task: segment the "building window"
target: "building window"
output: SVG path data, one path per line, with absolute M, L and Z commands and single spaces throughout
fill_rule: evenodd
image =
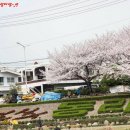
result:
M 18 76 L 18 82 L 21 82 L 22 81 L 20 76 L 19 78 Z
M 7 82 L 10 83 L 14 83 L 14 77 L 7 77 Z
M 45 72 L 46 70 L 44 66 L 43 67 L 39 67 L 35 68 L 35 75 L 36 75 L 38 79 L 43 79 L 47 76 L 45 76 Z
M 3 84 L 4 82 L 4 77 L 0 77 L 0 84 Z

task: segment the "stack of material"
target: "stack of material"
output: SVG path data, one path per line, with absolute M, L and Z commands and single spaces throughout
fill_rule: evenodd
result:
M 41 101 L 55 100 L 57 100 L 61 99 L 61 93 L 49 92 L 45 92 L 45 94 L 41 97 Z

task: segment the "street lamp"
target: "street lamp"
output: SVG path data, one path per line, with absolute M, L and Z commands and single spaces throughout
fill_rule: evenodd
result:
M 25 79 L 26 89 L 27 94 L 28 93 L 27 80 L 26 67 L 26 46 L 18 42 L 17 43 L 17 44 L 23 47 L 24 51 L 24 57 L 25 69 Z

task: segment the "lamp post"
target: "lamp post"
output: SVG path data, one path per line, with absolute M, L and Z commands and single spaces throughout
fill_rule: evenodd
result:
M 23 47 L 24 51 L 24 57 L 25 69 L 25 79 L 26 89 L 27 94 L 28 93 L 27 80 L 26 67 L 26 46 L 18 42 L 17 43 L 17 44 Z

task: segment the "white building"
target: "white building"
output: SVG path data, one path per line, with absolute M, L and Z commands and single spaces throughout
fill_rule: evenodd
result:
M 47 76 L 46 78 L 46 74 L 48 70 L 48 65 L 44 63 L 40 64 L 42 63 L 38 64 L 36 61 L 33 65 L 27 66 L 26 67 L 26 71 L 27 81 L 29 82 L 39 80 L 46 80 Z M 25 82 L 25 68 L 22 68 L 17 71 L 20 73 L 20 77 L 22 78 L 19 78 L 19 82 Z
M 27 66 L 26 67 L 26 75 L 25 74 L 25 68 L 22 68 L 17 71 L 20 73 L 19 81 L 18 79 L 19 82 L 18 85 L 21 85 L 22 92 L 25 93 L 29 92 L 32 87 L 36 88 L 35 89 L 35 92 L 37 87 L 39 88 L 39 85 L 40 87 L 41 85 L 40 92 L 44 93 L 43 92 L 42 86 L 43 82 L 47 80 L 47 75 L 46 75 L 48 71 L 48 65 L 47 61 L 46 63 L 39 63 L 39 65 L 36 61 L 33 65 Z M 25 77 L 26 76 L 27 76 L 27 83 L 26 85 Z
M 10 89 L 11 85 L 16 85 L 14 84 L 18 83 L 18 77 L 21 75 L 15 71 L 11 70 L 8 69 L 4 67 L 0 67 L 0 95 L 4 95 L 3 94 L 8 92 Z

